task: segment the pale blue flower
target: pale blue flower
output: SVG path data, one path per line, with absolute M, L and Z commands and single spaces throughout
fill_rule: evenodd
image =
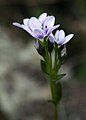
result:
M 56 42 L 59 46 L 60 44 L 60 46 L 65 44 L 71 40 L 69 39 L 73 39 L 71 38 L 75 35 L 74 34 L 70 34 L 66 36 L 65 37 L 65 33 L 64 30 L 57 30 L 55 34 L 55 36 L 51 33 L 48 38 L 49 38 L 50 42 L 55 43 Z
M 47 13 L 44 13 L 40 15 L 38 19 L 36 17 L 32 17 L 29 19 L 30 18 L 23 19 L 23 24 L 20 24 L 16 22 L 13 22 L 13 26 L 14 25 L 25 30 L 35 38 L 39 39 L 40 40 L 45 39 L 43 38 L 49 36 L 52 32 L 54 30 L 59 27 L 59 25 L 55 25 L 54 27 L 55 19 L 55 17 L 53 16 L 47 16 Z

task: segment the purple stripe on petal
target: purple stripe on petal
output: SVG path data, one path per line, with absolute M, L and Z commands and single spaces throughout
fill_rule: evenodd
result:
M 33 32 L 35 38 L 42 40 L 44 37 L 44 31 L 41 29 L 35 29 Z

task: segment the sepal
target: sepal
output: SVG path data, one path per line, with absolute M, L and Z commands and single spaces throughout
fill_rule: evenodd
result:
M 45 57 L 45 53 L 46 55 L 44 47 L 39 43 L 39 47 L 37 48 L 37 52 L 43 57 Z
M 48 39 L 48 51 L 51 53 L 52 52 L 54 47 L 53 43 L 51 43 Z

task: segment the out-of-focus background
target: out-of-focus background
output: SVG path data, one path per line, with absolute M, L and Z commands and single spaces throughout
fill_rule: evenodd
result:
M 50 15 L 54 15 L 56 18 L 56 24 L 62 24 L 58 29 L 63 29 L 67 32 L 65 34 L 74 33 L 74 37 L 67 45 L 67 57 L 65 63 L 61 69 L 61 73 L 67 73 L 67 76 L 62 79 L 63 92 L 63 96 L 62 101 L 67 118 L 66 120 L 86 120 L 86 64 L 86 0 L 0 0 L 0 120 L 52 120 L 53 113 L 51 104 L 46 102 L 50 97 L 49 87 L 48 82 L 45 78 L 40 68 L 40 57 L 37 53 L 34 46 L 34 41 L 32 37 L 28 33 L 23 30 L 13 26 L 12 22 L 16 21 L 22 23 L 22 19 L 29 17 L 34 16 L 38 17 L 41 13 L 46 12 Z

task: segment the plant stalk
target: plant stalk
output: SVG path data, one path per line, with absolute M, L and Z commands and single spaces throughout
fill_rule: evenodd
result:
M 53 103 L 54 109 L 53 107 L 54 111 L 54 120 L 58 120 L 58 110 L 57 106 L 58 104 L 56 102 L 56 85 L 55 81 L 52 81 L 52 79 L 50 84 L 51 90 L 51 94 Z
M 54 105 L 54 120 L 58 120 L 58 110 L 57 105 Z

